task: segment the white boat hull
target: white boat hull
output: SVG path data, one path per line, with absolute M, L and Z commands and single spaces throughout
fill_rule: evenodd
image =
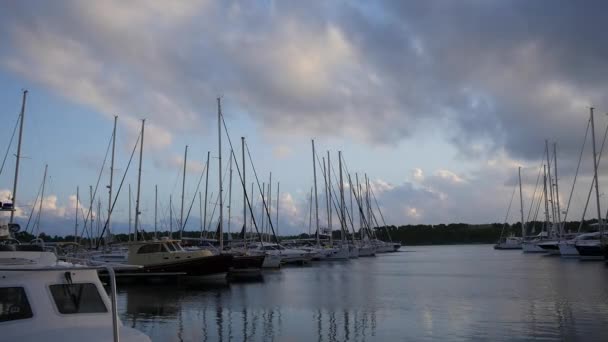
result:
M 262 268 L 279 268 L 281 265 L 282 259 L 280 255 L 278 255 L 266 254 L 264 261 L 262 265 Z
M 564 242 L 559 244 L 559 251 L 561 256 L 564 257 L 576 258 L 579 257 L 579 254 L 573 243 L 570 243 Z
M 545 253 L 548 252 L 537 245 L 538 242 L 525 242 L 523 243 L 522 244 L 522 249 L 523 253 Z
M 350 253 L 348 247 L 344 248 L 333 248 L 331 253 L 329 254 L 325 260 L 346 260 L 350 258 Z
M 359 248 L 359 255 L 360 257 L 364 257 L 375 256 L 376 250 L 376 249 L 374 246 L 370 245 L 364 245 Z

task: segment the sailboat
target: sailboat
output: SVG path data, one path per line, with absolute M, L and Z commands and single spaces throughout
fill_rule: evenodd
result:
M 599 190 L 597 168 L 598 162 L 595 147 L 594 115 L 594 108 L 590 108 L 590 117 L 592 137 L 593 156 L 594 166 L 594 181 L 596 197 L 596 205 L 599 229 L 599 239 L 594 239 L 576 240 L 575 246 L 580 256 L 581 260 L 600 260 L 604 259 L 605 247 L 602 242 L 604 225 L 601 213 L 599 197 Z

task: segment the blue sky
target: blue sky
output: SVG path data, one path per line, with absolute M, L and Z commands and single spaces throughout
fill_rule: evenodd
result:
M 142 223 L 147 231 L 153 222 L 154 186 L 158 183 L 162 214 L 166 215 L 169 193 L 178 202 L 184 145 L 189 145 L 186 199 L 191 199 L 208 150 L 212 152 L 209 193 L 217 194 L 217 141 L 216 96 L 222 96 L 223 111 L 234 143 L 240 148 L 240 136 L 246 136 L 259 176 L 267 181 L 269 171 L 281 185 L 281 226 L 290 234 L 308 230 L 308 192 L 312 184 L 310 139 L 314 138 L 320 155 L 330 149 L 334 163 L 341 149 L 350 170 L 370 175 L 385 216 L 391 224 L 458 222 L 480 223 L 502 221 L 518 166 L 523 166 L 526 196 L 532 194 L 545 138 L 559 143 L 560 199 L 567 201 L 590 105 L 598 107 L 597 136 L 603 133 L 605 104 L 604 49 L 591 43 L 597 32 L 591 26 L 578 24 L 599 11 L 600 2 L 583 9 L 569 4 L 547 8 L 541 2 L 480 3 L 475 1 L 410 3 L 381 1 L 372 7 L 359 2 L 282 2 L 196 1 L 176 3 L 107 1 L 94 3 L 25 1 L 4 6 L 0 36 L 6 43 L 0 47 L 0 136 L 5 147 L 20 109 L 21 89 L 29 89 L 18 202 L 24 218 L 33 203 L 47 162 L 49 170 L 41 230 L 65 235 L 73 230 L 75 186 L 88 199 L 88 185 L 95 185 L 111 132 L 113 115 L 119 115 L 115 180 L 120 180 L 142 118 L 147 118 L 142 183 Z M 572 208 L 579 220 L 590 177 L 590 152 L 586 152 L 580 182 Z M 124 188 L 114 213 L 117 229 L 124 229 L 127 218 L 127 196 Z M 6 198 L 12 186 L 14 160 L 12 156 L 0 177 L 0 190 Z M 235 179 L 233 223 L 240 221 L 241 196 Z M 186 229 L 198 229 L 198 200 L 191 220 Z M 136 159 L 125 181 L 136 187 Z M 101 199 L 105 211 L 108 196 L 102 186 Z M 107 185 L 107 166 L 101 184 Z M 229 152 L 224 139 L 224 161 Z

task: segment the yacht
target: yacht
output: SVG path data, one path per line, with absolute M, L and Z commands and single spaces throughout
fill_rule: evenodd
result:
M 249 248 L 254 251 L 263 251 L 267 255 L 280 256 L 281 260 L 281 264 L 303 264 L 310 263 L 313 257 L 313 253 L 303 250 L 297 249 L 287 248 L 279 244 L 273 243 L 257 243 L 249 245 Z
M 548 238 L 548 233 L 544 231 L 543 231 L 538 234 L 538 235 L 530 237 L 522 242 L 522 249 L 523 253 L 546 253 L 546 250 L 538 246 L 538 244 L 547 240 Z
M 522 248 L 522 239 L 519 237 L 511 236 L 502 239 L 496 244 L 494 245 L 494 249 L 499 250 L 517 250 L 515 249 L 521 250 Z
M 604 247 L 601 240 L 603 234 L 599 233 L 595 236 L 593 236 L 586 239 L 580 239 L 576 241 L 574 245 L 579 254 L 581 260 L 604 260 Z
M 122 325 L 117 314 L 115 279 L 112 267 L 105 266 L 111 275 L 110 280 L 112 298 L 108 297 L 98 276 L 98 267 L 92 267 L 59 261 L 54 253 L 44 251 L 42 247 L 37 245 L 0 244 L 0 328 L 2 340 L 26 342 L 51 341 L 116 341 L 139 342 L 150 341 L 149 337 L 137 330 Z M 4 224 L 0 229 L 0 242 L 7 242 L 8 225 Z
M 560 255 L 561 253 L 559 247 L 559 246 L 561 242 L 570 240 L 576 237 L 576 234 L 567 234 L 558 239 L 549 240 L 538 243 L 538 246 L 544 250 L 550 255 Z
M 376 252 L 376 248 L 373 244 L 368 241 L 363 241 L 359 247 L 359 255 L 360 257 L 364 257 L 375 256 Z
M 578 240 L 592 240 L 599 239 L 600 232 L 593 232 L 591 233 L 587 233 L 581 234 L 571 239 L 567 240 L 563 240 L 559 242 L 558 246 L 561 257 L 578 257 L 580 256 L 575 246 Z

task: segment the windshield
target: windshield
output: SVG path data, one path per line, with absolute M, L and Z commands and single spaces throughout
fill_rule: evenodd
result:
M 83 283 L 81 284 L 62 284 L 50 285 L 49 288 L 57 308 L 61 314 L 97 313 L 104 313 L 108 311 L 101 297 L 95 284 L 89 283 Z

